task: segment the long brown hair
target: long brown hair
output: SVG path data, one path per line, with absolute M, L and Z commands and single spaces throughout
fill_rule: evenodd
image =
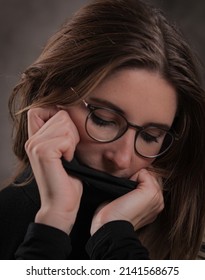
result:
M 52 105 L 76 104 L 80 98 L 87 96 L 102 80 L 114 71 L 125 67 L 134 68 L 141 68 L 160 73 L 176 90 L 179 104 L 176 118 L 173 127 L 180 136 L 178 140 L 167 154 L 154 162 L 154 167 L 164 173 L 164 189 L 165 207 L 154 223 L 145 227 L 138 232 L 139 237 L 148 248 L 152 259 L 195 259 L 200 246 L 205 223 L 205 167 L 204 161 L 205 149 L 205 134 L 203 130 L 205 126 L 205 95 L 197 68 L 197 61 L 178 30 L 167 22 L 162 12 L 139 0 L 97 0 L 90 3 L 78 11 L 70 21 L 66 22 L 55 35 L 51 38 L 40 56 L 23 74 L 19 83 L 14 89 L 9 102 L 10 112 L 14 122 L 14 152 L 19 160 L 20 168 L 18 175 L 30 165 L 24 147 L 27 137 L 27 110 L 32 107 Z M 70 88 L 75 87 L 76 95 Z

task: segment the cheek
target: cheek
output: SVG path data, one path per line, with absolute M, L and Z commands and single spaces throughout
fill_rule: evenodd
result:
M 101 149 L 102 147 L 101 145 L 97 145 L 92 139 L 88 138 L 88 136 L 84 134 L 83 133 L 78 144 L 76 148 L 75 154 L 80 161 L 85 164 L 93 168 L 97 169 L 102 170 L 102 166 L 103 150 Z
M 80 123 L 79 122 L 76 126 L 80 137 L 80 142 L 83 142 L 88 141 L 88 136 L 85 130 L 84 124 Z
M 143 158 L 140 156 L 136 154 L 135 154 L 133 158 L 133 159 L 130 164 L 130 168 L 131 174 L 133 174 L 141 170 L 142 169 L 149 169 L 149 168 L 152 164 L 154 161 L 154 159 L 149 159 Z
M 79 143 L 77 144 L 76 151 L 78 154 L 82 154 L 91 155 L 94 150 L 93 147 L 93 145 L 94 147 L 96 142 L 89 137 L 85 129 L 85 121 L 79 118 L 72 118 L 73 121 L 78 131 L 80 139 Z
M 69 110 L 67 110 L 67 111 L 69 115 L 76 127 L 78 131 L 80 138 L 80 139 L 84 139 L 87 135 L 86 131 L 85 130 L 85 119 L 84 115 L 82 115 L 79 111 L 75 109 L 69 108 Z
M 68 113 L 76 127 L 78 131 L 80 139 L 80 141 L 77 146 L 76 149 L 77 154 L 86 154 L 86 156 L 93 154 L 91 153 L 96 149 L 92 146 L 95 146 L 96 142 L 89 137 L 86 131 L 85 126 L 86 115 L 82 114 L 82 111 L 76 110 L 76 108 L 69 108 Z
M 139 157 L 138 158 L 138 163 L 140 166 L 139 170 L 140 169 L 145 169 L 151 166 L 154 161 L 154 159 L 147 159 Z

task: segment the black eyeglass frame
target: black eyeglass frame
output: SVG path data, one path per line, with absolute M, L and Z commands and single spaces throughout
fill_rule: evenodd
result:
M 134 124 L 130 122 L 120 113 L 113 109 L 106 107 L 97 105 L 93 105 L 88 103 L 84 100 L 82 100 L 86 108 L 88 108 L 90 111 L 87 116 L 85 122 L 85 128 L 86 132 L 90 138 L 98 142 L 105 143 L 109 143 L 113 142 L 117 140 L 125 134 L 129 128 L 132 128 L 136 130 L 134 142 L 134 147 L 135 153 L 139 155 L 144 158 L 150 158 L 148 159 L 156 158 L 166 153 L 170 148 L 174 142 L 175 141 L 179 140 L 179 138 L 175 131 L 171 130 L 172 129 L 167 130 L 167 129 L 161 127 L 148 125 L 146 126 L 141 126 Z M 88 120 L 95 110 L 99 110 L 97 109 L 103 109 L 114 113 L 117 114 L 124 119 L 126 124 L 127 124 L 125 129 L 119 134 L 111 140 L 101 140 L 92 136 L 89 132 L 87 128 L 87 124 Z M 156 155 L 150 156 L 146 156 L 137 151 L 136 144 L 137 138 L 140 133 L 147 128 L 157 128 L 163 131 L 164 131 L 171 136 L 172 140 L 169 146 L 162 152 Z

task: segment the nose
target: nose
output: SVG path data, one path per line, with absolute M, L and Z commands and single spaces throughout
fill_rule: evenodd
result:
M 105 159 L 108 160 L 110 165 L 112 165 L 115 170 L 122 170 L 130 167 L 130 166 L 133 156 L 135 156 L 134 143 L 135 135 L 135 131 L 132 129 L 128 129 L 128 131 L 121 137 L 117 140 L 108 144 L 107 144 L 108 149 L 106 151 L 104 155 Z

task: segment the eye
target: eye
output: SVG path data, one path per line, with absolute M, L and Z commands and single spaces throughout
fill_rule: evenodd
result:
M 100 126 L 108 126 L 116 129 L 116 127 L 119 127 L 120 121 L 120 119 L 118 115 L 113 112 L 112 111 L 99 108 L 92 111 L 91 110 L 90 119 L 91 120 L 93 124 Z
M 90 116 L 91 121 L 95 124 L 99 126 L 108 126 L 115 125 L 115 122 L 111 120 L 105 119 L 100 116 L 97 114 L 93 112 L 92 113 Z
M 145 131 L 142 131 L 140 135 L 143 140 L 148 143 L 152 143 L 153 142 L 158 143 L 158 138 L 150 134 Z
M 144 141 L 148 143 L 154 143 L 152 142 L 158 143 L 162 143 L 166 134 L 166 131 L 156 128 L 152 127 L 151 128 L 147 128 L 141 131 L 141 137 L 143 140 Z

